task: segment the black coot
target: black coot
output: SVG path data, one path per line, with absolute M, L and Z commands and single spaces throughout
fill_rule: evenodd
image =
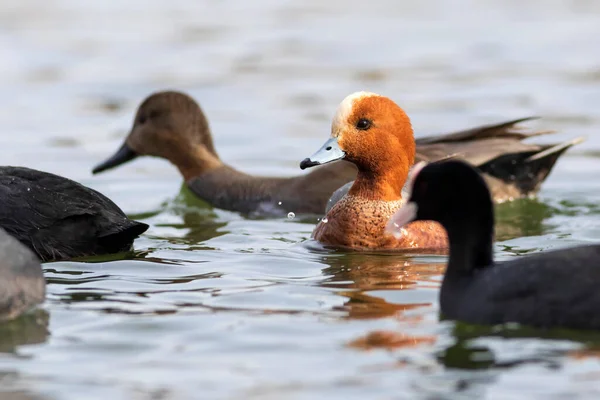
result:
M 449 261 L 442 285 L 440 296 L 441 311 L 444 317 L 478 324 L 498 324 L 512 322 L 539 327 L 559 327 L 579 329 L 600 329 L 600 245 L 581 246 L 535 254 L 504 262 L 494 263 L 492 250 L 494 220 L 493 207 L 488 188 L 476 170 L 461 161 L 447 161 L 428 165 L 413 174 L 412 192 L 408 203 L 391 218 L 386 230 L 398 235 L 398 227 L 415 220 L 433 220 L 442 224 L 448 233 L 450 246 Z
M 7 167 L 0 167 L 0 226 L 10 234 L 35 252 L 42 261 L 63 260 L 78 257 L 115 253 L 130 250 L 133 240 L 148 229 L 149 225 L 128 219 L 121 209 L 108 198 L 96 191 L 66 178 L 52 174 L 23 167 Z

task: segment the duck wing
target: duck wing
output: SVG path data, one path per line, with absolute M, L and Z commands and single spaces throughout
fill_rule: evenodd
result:
M 543 146 L 524 143 L 523 140 L 536 136 L 552 133 L 552 131 L 542 131 L 526 132 L 515 125 L 522 122 L 535 119 L 538 117 L 527 117 L 495 124 L 490 124 L 446 134 L 427 136 L 416 139 L 417 149 L 416 161 L 435 161 L 451 155 L 470 162 L 472 165 L 479 166 L 502 155 L 526 151 L 532 152 L 541 150 Z
M 526 139 L 536 136 L 552 133 L 552 131 L 540 131 L 526 132 L 515 125 L 519 123 L 531 120 L 537 117 L 528 117 L 500 123 L 481 126 L 467 130 L 436 136 L 429 136 L 417 139 L 417 150 L 416 161 L 435 161 L 451 155 L 455 158 L 461 159 L 477 167 L 483 173 L 496 201 L 535 194 L 552 169 L 558 159 L 566 150 L 574 145 L 582 142 L 584 138 L 578 138 L 558 144 L 533 144 L 522 142 Z

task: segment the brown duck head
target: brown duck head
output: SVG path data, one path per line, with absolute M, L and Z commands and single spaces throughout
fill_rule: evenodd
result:
M 186 181 L 222 164 L 214 148 L 208 122 L 200 106 L 189 96 L 181 92 L 169 91 L 155 93 L 146 98 L 138 108 L 131 130 L 123 144 L 114 155 L 94 168 L 92 172 L 96 174 L 128 162 L 139 156 L 145 155 L 159 157 L 167 159 L 179 169 Z

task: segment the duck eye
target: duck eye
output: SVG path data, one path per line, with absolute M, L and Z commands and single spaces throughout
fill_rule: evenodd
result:
M 372 124 L 370 120 L 364 118 L 360 118 L 356 124 L 356 128 L 360 130 L 367 130 L 371 127 L 371 123 Z
M 147 118 L 146 117 L 145 115 L 140 115 L 142 116 L 138 117 L 138 122 L 139 124 L 143 124 L 145 123 Z

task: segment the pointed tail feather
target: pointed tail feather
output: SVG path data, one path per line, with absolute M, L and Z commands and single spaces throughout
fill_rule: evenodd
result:
M 566 142 L 555 145 L 544 150 L 531 156 L 524 161 L 528 162 L 532 162 L 541 159 L 550 155 L 554 153 L 558 153 L 560 154 L 566 150 L 574 145 L 579 144 L 587 139 L 584 137 L 578 137 Z
M 479 167 L 481 171 L 503 181 L 507 184 L 515 186 L 519 191 L 524 196 L 536 193 L 543 181 L 547 178 L 559 157 L 569 148 L 584 141 L 584 137 L 580 137 L 560 144 L 543 146 L 541 151 L 534 151 L 506 154 L 496 158 L 484 164 Z

